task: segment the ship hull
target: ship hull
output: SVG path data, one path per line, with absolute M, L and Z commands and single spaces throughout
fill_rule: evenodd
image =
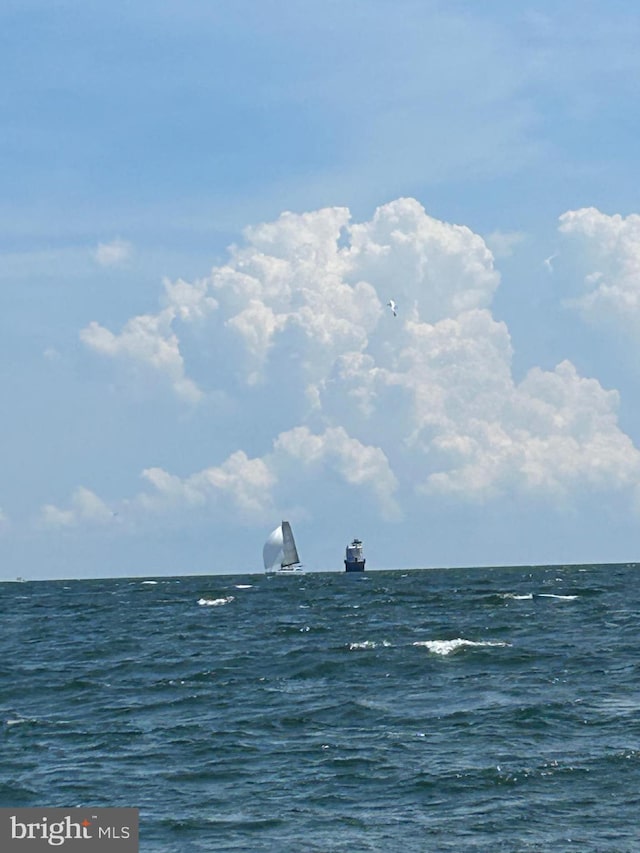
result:
M 363 560 L 349 561 L 345 560 L 345 572 L 364 572 L 366 560 L 364 558 Z

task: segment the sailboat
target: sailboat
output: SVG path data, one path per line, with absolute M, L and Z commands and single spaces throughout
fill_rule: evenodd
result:
M 269 573 L 298 573 L 303 572 L 290 524 L 287 520 L 283 522 L 270 534 L 263 547 L 263 556 L 265 571 Z

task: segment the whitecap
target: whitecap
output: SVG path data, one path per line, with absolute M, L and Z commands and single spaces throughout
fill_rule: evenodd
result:
M 415 641 L 413 645 L 427 648 L 432 653 L 444 656 L 448 655 L 464 647 L 507 647 L 511 644 L 500 641 L 473 641 L 460 638 L 450 640 Z
M 533 593 L 524 594 L 520 594 L 506 593 L 499 596 L 504 599 L 521 600 L 533 600 Z
M 391 643 L 385 640 L 380 644 L 373 641 L 353 642 L 349 644 L 349 650 L 369 650 L 377 648 L 380 645 L 385 648 L 390 647 Z
M 251 584 L 236 584 L 235 587 L 237 589 L 249 589 L 253 587 L 253 585 Z
M 212 599 L 200 598 L 197 603 L 202 606 L 221 606 L 229 603 L 234 600 L 234 596 L 228 596 L 223 598 Z
M 141 582 L 142 585 L 156 585 L 158 582 L 154 580 L 146 580 Z
M 561 600 L 575 600 L 579 597 L 576 595 L 571 595 L 549 594 L 539 594 L 538 597 L 551 598 Z

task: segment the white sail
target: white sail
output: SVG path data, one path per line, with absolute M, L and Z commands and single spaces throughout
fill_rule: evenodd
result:
M 297 572 L 302 570 L 292 530 L 289 522 L 283 521 L 269 536 L 263 547 L 263 559 L 266 572 Z
M 290 523 L 286 521 L 283 521 L 281 526 L 283 539 L 283 556 L 281 562 L 282 568 L 300 563 L 298 554 Z
M 266 571 L 273 569 L 276 564 L 279 566 L 283 556 L 283 533 L 282 526 L 278 526 L 269 536 L 264 545 L 263 550 L 263 554 L 264 566 Z

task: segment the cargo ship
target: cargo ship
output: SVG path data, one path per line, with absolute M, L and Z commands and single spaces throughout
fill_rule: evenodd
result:
M 350 545 L 346 546 L 345 571 L 348 572 L 363 572 L 365 569 L 365 563 L 366 561 L 363 555 L 363 545 L 361 540 L 354 538 Z

